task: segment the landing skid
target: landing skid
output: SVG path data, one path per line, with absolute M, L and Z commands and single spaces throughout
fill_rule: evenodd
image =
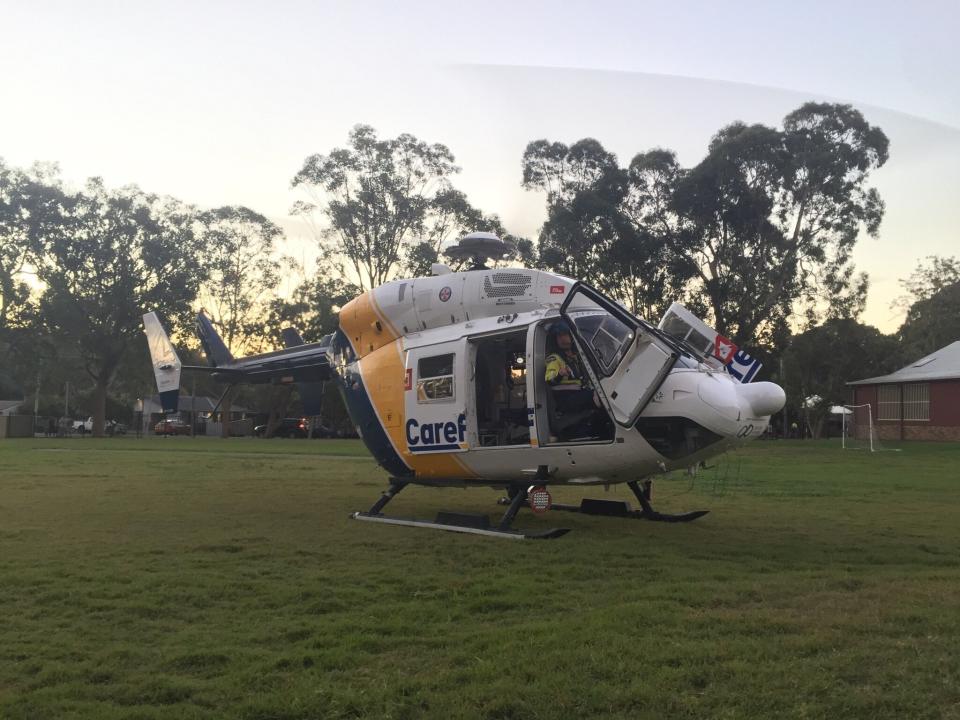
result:
M 550 509 L 598 516 L 619 517 L 673 523 L 690 522 L 706 515 L 710 511 L 704 510 L 694 511 L 678 514 L 661 513 L 655 510 L 650 503 L 650 481 L 644 483 L 642 487 L 635 480 L 627 483 L 641 505 L 641 510 L 634 510 L 627 501 L 613 501 L 584 498 L 579 505 L 560 504 L 554 503 Z M 510 501 L 506 498 L 501 498 L 500 503 L 505 504 Z
M 356 520 L 394 525 L 432 529 L 517 540 L 532 539 L 551 539 L 559 537 L 570 531 L 564 528 L 532 532 L 513 529 L 512 523 L 519 509 L 527 500 L 527 489 L 526 485 L 511 487 L 511 498 L 509 506 L 497 526 L 492 526 L 488 516 L 446 512 L 439 512 L 435 521 L 390 517 L 382 514 L 382 508 L 409 484 L 402 481 L 391 481 L 391 486 L 367 512 L 354 512 L 350 517 Z

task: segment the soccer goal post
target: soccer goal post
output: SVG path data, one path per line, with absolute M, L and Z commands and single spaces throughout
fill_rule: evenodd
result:
M 842 406 L 844 410 L 842 424 L 842 449 L 865 449 L 871 452 L 888 451 L 899 452 L 900 448 L 887 447 L 881 442 L 877 428 L 873 421 L 871 404 L 863 404 L 859 405 L 846 405 Z
M 879 442 L 873 424 L 871 404 L 862 404 L 858 405 L 843 405 L 842 424 L 842 449 L 867 449 L 872 452 L 879 450 Z

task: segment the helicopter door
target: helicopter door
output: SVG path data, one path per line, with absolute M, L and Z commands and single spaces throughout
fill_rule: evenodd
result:
M 596 374 L 607 404 L 616 422 L 625 427 L 632 425 L 658 388 L 672 367 L 678 355 L 673 349 L 656 335 L 653 327 L 634 317 L 618 305 L 588 286 L 577 283 L 561 307 L 561 313 L 575 333 L 578 343 Z
M 459 340 L 408 349 L 406 356 L 405 381 L 405 428 L 407 449 L 410 453 L 457 452 L 466 450 L 466 394 L 463 375 L 465 342 Z

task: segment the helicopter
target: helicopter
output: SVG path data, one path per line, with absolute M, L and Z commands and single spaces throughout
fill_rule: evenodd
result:
M 489 268 L 486 263 L 511 256 L 512 245 L 490 233 L 471 233 L 446 250 L 446 256 L 467 269 L 455 272 L 448 264 L 434 263 L 431 276 L 389 281 L 354 298 L 340 309 L 337 330 L 316 343 L 304 343 L 295 329 L 285 329 L 283 350 L 234 359 L 206 315 L 198 314 L 197 329 L 209 366 L 183 366 L 156 313 L 144 314 L 144 326 L 164 412 L 176 412 L 182 370 L 203 371 L 231 387 L 239 383 L 297 383 L 310 397 L 321 382 L 335 382 L 353 424 L 372 456 L 389 475 L 388 487 L 368 510 L 351 513 L 354 520 L 515 539 L 549 539 L 566 534 L 568 527 L 526 532 L 512 526 L 521 506 L 540 514 L 552 510 L 665 522 L 690 522 L 708 513 L 704 509 L 678 514 L 661 513 L 652 506 L 652 477 L 674 470 L 691 468 L 761 435 L 785 402 L 784 390 L 772 382 L 752 382 L 761 364 L 676 302 L 655 326 L 586 283 L 547 271 L 519 267 Z M 489 486 L 507 492 L 498 501 L 507 508 L 497 521 L 484 514 L 441 512 L 432 520 L 388 516 L 383 511 L 395 496 L 411 485 L 442 487 Z M 585 498 L 577 505 L 554 503 L 550 490 L 558 486 L 606 486 L 625 482 L 637 499 L 639 510 L 626 502 Z

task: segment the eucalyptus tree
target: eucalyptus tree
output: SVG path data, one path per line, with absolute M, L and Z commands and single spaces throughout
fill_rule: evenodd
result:
M 954 257 L 929 256 L 924 262 L 920 262 L 910 276 L 900 282 L 908 294 L 897 303 L 906 308 L 906 316 L 897 334 L 904 346 L 904 352 L 911 356 L 905 359 L 915 359 L 935 351 L 954 341 L 960 340 L 960 260 Z
M 281 279 L 281 260 L 277 253 L 277 242 L 282 236 L 281 229 L 263 215 L 243 206 L 226 206 L 198 213 L 197 232 L 203 247 L 203 263 L 206 277 L 199 294 L 200 302 L 230 351 L 236 355 L 263 350 L 265 339 L 261 332 L 262 324 Z
M 95 177 L 79 192 L 67 192 L 58 186 L 49 186 L 58 199 L 48 204 L 42 228 L 30 230 L 38 277 L 44 287 L 39 299 L 39 313 L 55 342 L 75 349 L 82 365 L 93 384 L 94 435 L 103 435 L 106 399 L 117 372 L 133 349 L 143 344 L 141 316 L 146 309 L 158 310 L 174 327 L 186 328 L 198 287 L 203 280 L 204 268 L 200 261 L 201 249 L 194 233 L 193 210 L 172 199 L 149 194 L 135 187 L 109 189 Z
M 676 177 L 669 206 L 659 221 L 676 227 L 677 248 L 697 278 L 697 287 L 704 295 L 718 330 L 741 342 L 755 340 L 801 307 L 811 320 L 833 317 L 854 317 L 862 308 L 867 287 L 866 276 L 856 274 L 849 259 L 861 232 L 877 236 L 885 207 L 876 189 L 868 186 L 870 174 L 888 159 L 888 141 L 881 129 L 872 126 L 850 105 L 807 103 L 785 117 L 782 130 L 759 125 L 731 124 L 715 134 L 704 160 Z
M 597 140 L 585 139 L 571 145 L 540 140 L 529 143 L 523 157 L 523 187 L 545 192 L 548 216 L 540 232 L 540 259 L 547 267 L 593 282 L 636 311 L 655 316 L 675 297 L 706 313 L 718 330 L 740 342 L 772 341 L 788 334 L 788 322 L 799 310 L 811 324 L 833 317 L 856 317 L 862 310 L 868 285 L 866 275 L 856 273 L 849 258 L 861 232 L 876 237 L 883 215 L 883 201 L 869 183 L 870 174 L 888 159 L 888 139 L 850 105 L 807 103 L 785 117 L 782 129 L 737 122 L 721 129 L 711 140 L 705 157 L 692 168 L 681 167 L 672 151 L 660 148 L 637 154 L 625 169 Z
M 543 266 L 574 278 L 586 280 L 621 301 L 633 311 L 656 320 L 683 289 L 685 267 L 675 261 L 668 251 L 673 235 L 645 222 L 631 173 L 620 167 L 615 156 L 594 139 L 587 138 L 570 145 L 540 140 L 529 143 L 523 155 L 523 187 L 544 192 L 547 205 L 547 217 L 539 234 L 539 261 Z
M 450 179 L 459 169 L 450 150 L 444 145 L 427 143 L 410 134 L 403 134 L 391 139 L 380 139 L 371 126 L 357 125 L 350 133 L 348 147 L 308 156 L 292 181 L 293 186 L 305 189 L 311 197 L 312 202 L 298 202 L 294 207 L 295 213 L 311 216 L 318 212 L 321 217 L 320 234 L 328 249 L 343 257 L 362 290 L 375 287 L 392 278 L 401 266 L 410 249 L 420 243 L 428 229 L 432 213 L 454 219 L 470 209 L 464 198 L 452 195 Z

